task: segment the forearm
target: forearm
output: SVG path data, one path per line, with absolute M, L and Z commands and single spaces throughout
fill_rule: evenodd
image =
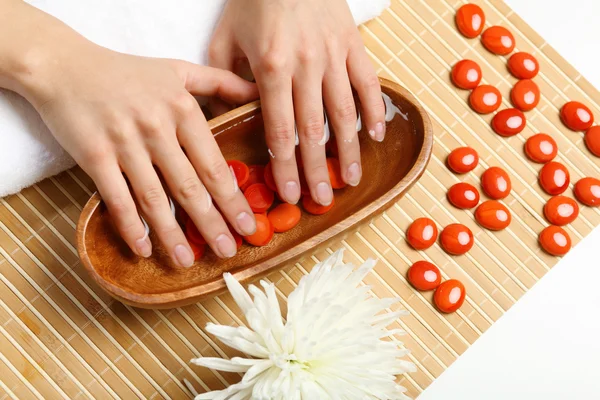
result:
M 0 0 L 0 39 L 0 72 L 0 87 L 14 91 L 25 97 L 31 102 L 34 97 L 42 99 L 49 89 L 48 74 L 49 70 L 58 70 L 66 52 L 71 51 L 74 46 L 86 40 L 59 20 L 33 7 L 21 0 Z

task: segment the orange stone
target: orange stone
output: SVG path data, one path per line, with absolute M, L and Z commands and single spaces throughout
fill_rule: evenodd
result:
M 569 234 L 562 228 L 554 225 L 546 228 L 539 234 L 539 242 L 542 248 L 548 253 L 555 256 L 563 256 L 571 249 L 571 240 Z
M 515 39 L 511 32 L 506 28 L 499 26 L 492 26 L 484 31 L 482 35 L 482 45 L 489 51 L 498 55 L 506 55 L 510 53 L 514 50 L 516 44 Z
M 498 89 L 490 85 L 480 85 L 472 91 L 469 97 L 469 102 L 472 109 L 478 113 L 483 114 L 488 114 L 494 112 L 500 107 L 502 100 L 502 96 Z

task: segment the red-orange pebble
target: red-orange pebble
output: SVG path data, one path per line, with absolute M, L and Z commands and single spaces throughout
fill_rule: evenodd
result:
M 539 236 L 539 242 L 542 248 L 548 253 L 555 256 L 563 256 L 571 249 L 571 240 L 569 235 L 563 228 L 556 226 L 549 226 L 542 231 Z
M 600 180 L 595 178 L 587 177 L 581 179 L 575 184 L 574 189 L 574 194 L 577 199 L 583 204 L 592 207 L 596 207 L 600 205 Z
M 539 133 L 530 137 L 526 142 L 525 147 L 525 152 L 529 159 L 538 163 L 546 163 L 553 160 L 556 156 L 558 151 L 558 147 L 554 139 L 548 135 L 543 133 Z
M 505 28 L 500 26 L 492 26 L 484 31 L 482 35 L 482 43 L 486 49 L 495 54 L 502 55 L 506 55 L 513 51 L 516 43 L 513 34 Z
M 483 10 L 478 6 L 474 4 L 465 4 L 457 10 L 455 21 L 459 32 L 468 38 L 474 38 L 482 32 L 485 22 L 485 16 Z
M 600 126 L 593 126 L 587 130 L 584 137 L 586 145 L 589 151 L 596 156 L 600 158 Z
M 473 186 L 467 183 L 461 182 L 462 183 L 457 183 L 452 186 L 447 193 L 447 197 L 450 203 L 456 207 L 462 209 L 469 209 L 475 207 L 479 203 L 480 197 L 479 191 Z
M 471 60 L 462 60 L 453 67 L 451 75 L 454 85 L 462 89 L 470 90 L 476 88 L 479 84 L 482 78 L 482 73 L 481 69 L 477 63 Z
M 475 211 L 475 219 L 484 228 L 495 231 L 504 229 L 510 225 L 512 217 L 510 211 L 500 202 L 493 200 L 489 200 L 482 203 Z
M 519 52 L 514 54 L 509 58 L 508 63 L 508 68 L 512 75 L 519 79 L 532 79 L 538 74 L 539 70 L 539 64 L 536 58 L 530 54 L 525 52 Z
M 514 107 L 509 109 L 505 109 L 497 113 L 493 118 L 491 124 L 494 131 L 499 135 L 505 137 L 513 136 L 523 131 L 526 125 L 526 119 L 524 113 Z
M 434 303 L 439 311 L 446 313 L 451 313 L 456 311 L 463 305 L 466 295 L 466 291 L 464 285 L 459 281 L 455 279 L 450 279 L 440 284 L 434 293 Z
M 439 286 L 442 278 L 440 271 L 434 264 L 426 261 L 416 261 L 409 269 L 407 273 L 408 282 L 414 287 L 419 290 L 424 291 L 432 290 Z
M 560 196 L 555 196 L 548 200 L 544 207 L 544 214 L 547 220 L 553 225 L 562 226 L 573 222 L 577 217 L 579 213 L 579 207 L 574 199 L 564 196 L 558 195 Z
M 540 89 L 534 81 L 526 79 L 527 80 L 521 80 L 515 84 L 511 92 L 511 100 L 514 106 L 519 109 L 523 111 L 529 111 L 535 108 L 538 104 L 540 100 Z
M 564 124 L 570 129 L 576 131 L 581 131 L 589 129 L 593 124 L 594 120 L 594 116 L 589 108 L 580 102 L 572 101 L 565 104 L 560 111 L 560 117 Z
M 502 96 L 498 89 L 490 85 L 480 85 L 472 91 L 469 97 L 469 102 L 472 109 L 478 113 L 483 114 L 488 114 L 497 110 L 501 106 Z
M 423 250 L 432 246 L 437 239 L 438 231 L 437 227 L 431 219 L 424 217 L 415 220 L 408 229 L 406 235 L 406 239 L 411 246 L 416 250 Z
M 461 147 L 453 150 L 448 156 L 447 163 L 450 169 L 456 173 L 463 174 L 471 171 L 478 165 L 479 159 L 478 153 L 473 149 L 469 147 Z
M 539 181 L 540 185 L 545 192 L 553 196 L 563 193 L 568 188 L 570 181 L 570 174 L 566 167 L 561 163 L 552 161 L 543 166 L 539 173 Z
M 189 242 L 190 248 L 191 248 L 194 255 L 194 261 L 196 261 L 200 260 L 203 256 L 205 252 L 206 246 L 205 244 L 197 244 L 193 242 Z
M 497 200 L 507 197 L 512 188 L 511 181 L 507 173 L 502 169 L 498 167 L 490 167 L 481 175 L 481 185 L 485 194 L 492 199 Z
M 470 250 L 474 243 L 474 238 L 470 229 L 461 224 L 450 224 L 444 228 L 440 235 L 440 242 L 441 246 L 448 254 L 455 255 L 460 255 L 464 254 Z

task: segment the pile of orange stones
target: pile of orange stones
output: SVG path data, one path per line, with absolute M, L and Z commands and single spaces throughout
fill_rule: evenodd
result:
M 539 73 L 539 63 L 533 55 L 523 52 L 516 52 L 509 57 L 507 63 L 508 70 L 518 80 L 511 90 L 510 97 L 513 107 L 498 111 L 502 102 L 502 94 L 492 85 L 480 84 L 483 77 L 482 70 L 475 61 L 465 59 L 454 65 L 451 74 L 452 84 L 461 89 L 470 90 L 469 101 L 470 107 L 479 114 L 490 114 L 496 112 L 491 121 L 491 129 L 501 137 L 510 137 L 521 133 L 526 125 L 526 117 L 524 113 L 535 109 L 540 100 L 540 90 L 532 79 Z M 542 189 L 551 196 L 544 208 L 544 216 L 551 225 L 541 231 L 538 242 L 547 253 L 557 256 L 564 256 L 571 248 L 571 236 L 561 227 L 574 221 L 579 213 L 579 205 L 573 198 L 563 195 L 570 185 L 569 170 L 561 163 L 553 161 L 559 150 L 556 142 L 549 134 L 539 133 L 528 138 L 523 151 L 530 160 L 543 165 L 539 172 L 538 180 Z M 474 216 L 479 225 L 486 229 L 494 231 L 505 229 L 511 223 L 511 214 L 507 207 L 498 201 L 507 197 L 511 190 L 511 181 L 507 173 L 500 167 L 489 167 L 481 177 L 481 189 L 489 199 L 480 204 L 480 193 L 474 186 L 463 182 L 452 185 L 447 194 L 448 200 L 454 206 L 461 209 L 475 209 Z M 507 56 L 515 50 L 516 42 L 511 32 L 503 26 L 493 26 L 484 30 L 485 15 L 482 9 L 474 4 L 465 4 L 457 10 L 456 25 L 462 35 L 471 39 L 481 36 L 482 45 L 492 53 L 502 56 Z M 409 269 L 408 280 L 417 290 L 436 290 L 433 301 L 441 312 L 452 312 L 459 308 L 464 300 L 464 286 L 455 280 L 449 280 L 455 291 L 451 303 L 447 288 L 443 292 L 447 295 L 437 295 L 438 290 L 442 287 L 440 270 L 431 263 L 419 261 Z M 600 157 L 600 126 L 593 126 L 594 116 L 590 109 L 580 102 L 570 101 L 560 109 L 561 121 L 571 130 L 584 132 L 585 145 L 593 155 Z M 473 235 L 465 225 L 451 224 L 440 233 L 440 245 L 449 255 L 465 254 L 473 245 Z M 407 240 L 414 249 L 423 250 L 434 244 L 437 238 L 437 228 L 432 220 L 419 217 L 407 230 Z M 447 160 L 448 168 L 457 174 L 469 173 L 478 165 L 479 157 L 474 148 L 460 147 L 450 153 Z M 585 177 L 574 185 L 574 196 L 582 204 L 592 207 L 600 206 L 600 180 L 592 177 Z M 423 263 L 431 264 L 425 268 Z
M 266 166 L 260 165 L 248 165 L 238 160 L 228 160 L 227 163 L 237 186 L 243 193 L 255 217 L 257 229 L 255 233 L 249 236 L 242 236 L 230 227 L 230 232 L 235 240 L 238 250 L 245 242 L 253 246 L 260 247 L 268 245 L 273 238 L 275 233 L 289 232 L 301 222 L 302 212 L 299 206 L 281 201 L 278 201 L 277 190 L 270 161 Z M 208 244 L 192 220 L 182 208 L 177 208 L 177 218 L 184 229 L 185 234 L 194 253 L 196 262 L 202 258 Z M 299 163 L 299 168 L 302 198 L 301 203 L 305 212 L 314 215 L 324 215 L 334 207 L 334 200 L 327 206 L 320 205 L 312 199 L 303 171 L 301 163 Z M 346 186 L 341 174 L 339 160 L 330 154 L 337 153 L 337 149 L 331 144 L 328 148 L 327 164 L 330 181 L 333 189 L 341 189 Z

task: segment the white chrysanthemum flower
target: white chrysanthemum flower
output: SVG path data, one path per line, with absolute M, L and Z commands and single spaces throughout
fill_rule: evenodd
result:
M 249 327 L 237 327 L 208 324 L 207 331 L 218 337 L 223 343 L 246 354 L 249 358 L 234 357 L 230 360 L 206 357 L 192 359 L 194 364 L 221 371 L 244 373 L 242 380 L 226 389 L 197 395 L 196 399 L 232 400 L 243 399 L 269 400 L 282 399 L 314 400 L 319 399 L 407 399 L 404 388 L 396 384 L 396 376 L 416 369 L 412 363 L 401 359 L 409 351 L 400 348 L 397 340 L 382 340 L 395 334 L 404 334 L 402 330 L 387 331 L 387 326 L 406 312 L 381 313 L 395 303 L 397 299 L 378 299 L 368 295 L 369 287 L 359 285 L 362 280 L 374 267 L 375 261 L 369 260 L 355 271 L 353 265 L 343 263 L 341 249 L 313 268 L 310 274 L 303 277 L 298 286 L 289 296 L 287 319 L 283 320 L 273 284 L 261 281 L 264 292 L 251 284 L 248 289 L 253 299 L 229 273 L 224 275 L 227 286 L 237 304 L 243 312 Z

